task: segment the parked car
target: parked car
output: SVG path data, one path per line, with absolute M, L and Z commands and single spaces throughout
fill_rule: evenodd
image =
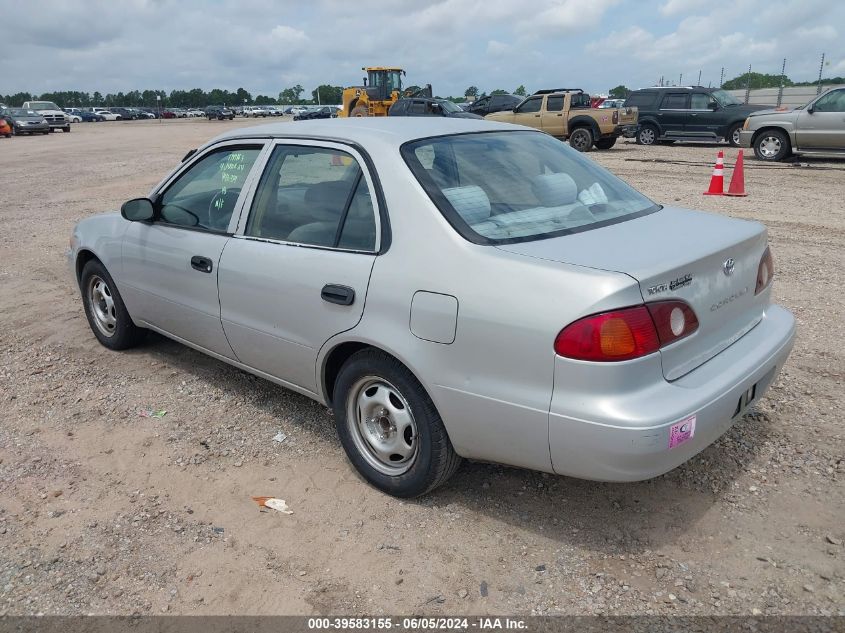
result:
M 614 146 L 618 138 L 628 130 L 636 129 L 638 112 L 636 108 L 599 109 L 591 107 L 591 96 L 578 89 L 551 89 L 539 91 L 527 98 L 511 111 L 502 111 L 491 114 L 484 118 L 496 121 L 514 123 L 536 128 L 563 140 L 568 140 L 571 146 L 582 152 L 591 151 L 594 146 L 601 150 L 607 150 Z
M 395 102 L 388 111 L 388 116 L 432 116 L 452 118 L 483 118 L 476 114 L 465 112 L 449 100 L 423 97 L 414 97 L 401 99 Z
M 293 116 L 293 121 L 317 119 L 329 119 L 337 116 L 337 110 L 330 106 L 323 106 L 307 110 L 299 114 Z
M 112 111 L 108 109 L 98 108 L 94 108 L 93 111 L 96 114 L 102 117 L 103 120 L 108 121 L 112 121 L 121 120 L 121 115 Z
M 244 108 L 244 116 L 256 118 L 257 117 L 265 117 L 269 116 L 268 111 L 263 108 L 259 106 L 248 106 Z
M 12 128 L 12 124 L 6 117 L 1 108 L 0 110 L 0 136 L 4 136 L 6 138 L 11 138 L 13 133 Z
M 47 121 L 50 127 L 50 131 L 60 129 L 64 132 L 70 132 L 70 118 L 59 106 L 52 102 L 46 101 L 29 101 L 22 104 L 21 109 L 34 111 L 43 116 Z
M 230 109 L 224 106 L 210 106 L 205 110 L 205 115 L 210 120 L 216 119 L 221 120 L 227 119 L 232 120 L 234 119 L 234 112 Z
M 511 110 L 522 102 L 523 97 L 516 96 L 511 94 L 499 94 L 485 96 L 466 104 L 462 107 L 465 111 L 483 116 L 496 112 L 507 110 Z
M 739 133 L 749 113 L 768 108 L 760 105 L 743 104 L 729 93 L 721 89 L 693 86 L 689 87 L 656 87 L 632 91 L 625 101 L 625 106 L 637 107 L 639 111 L 639 127 L 635 134 L 636 142 L 643 145 L 682 140 L 716 141 L 723 139 L 735 147 L 739 147 Z
M 126 108 L 133 113 L 136 119 L 155 119 L 156 115 L 149 111 L 145 109 L 139 108 Z
M 656 204 L 605 169 L 542 132 L 488 121 L 423 116 L 412 121 L 387 118 L 301 122 L 294 132 L 284 123 L 223 133 L 191 155 L 145 197 L 130 200 L 116 213 L 85 217 L 74 229 L 67 258 L 93 334 L 107 349 L 122 350 L 139 344 L 148 328 L 330 406 L 340 440 L 353 466 L 375 487 L 402 498 L 421 495 L 446 482 L 464 457 L 596 480 L 627 481 L 646 479 L 671 470 L 710 445 L 762 397 L 784 365 L 794 340 L 794 317 L 771 302 L 773 267 L 765 227 L 755 222 Z
M 615 108 L 619 108 L 624 107 L 625 99 L 604 99 L 597 107 L 600 109 Z
M 161 114 L 161 118 L 166 119 L 172 119 L 177 118 L 177 113 L 170 109 L 164 109 Z
M 86 110 L 80 110 L 78 114 L 82 122 L 100 122 L 105 120 L 103 116 L 95 112 Z
M 79 123 L 83 121 L 82 114 L 82 110 L 79 108 L 65 108 L 64 111 L 66 115 L 70 118 L 70 123 Z
M 31 109 L 19 108 L 8 108 L 3 115 L 3 116 L 10 125 L 12 134 L 16 135 L 25 134 L 49 134 L 51 130 L 50 124 L 43 114 Z
M 135 120 L 138 118 L 138 114 L 134 111 L 128 108 L 120 107 L 111 107 L 107 109 L 118 116 L 118 120 Z
M 276 106 L 270 105 L 268 106 L 264 106 L 264 109 L 268 112 L 269 116 L 282 116 L 282 110 Z
M 303 106 L 299 105 L 300 106 L 293 106 L 290 111 L 290 115 L 291 114 L 295 116 L 304 112 L 308 110 L 309 109 L 307 106 Z
M 792 155 L 828 155 L 845 157 L 845 88 L 839 88 L 824 93 L 802 107 L 791 110 L 762 110 L 751 113 L 745 122 L 740 135 L 740 146 L 745 147 L 752 147 L 758 159 L 769 161 L 782 160 Z

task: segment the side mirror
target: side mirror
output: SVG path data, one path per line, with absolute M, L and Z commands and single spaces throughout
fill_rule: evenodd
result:
M 513 107 L 512 110 L 512 112 L 517 113 L 518 111 L 518 107 Z
M 815 110 L 815 109 L 812 105 L 807 108 L 807 112 L 810 114 L 813 114 Z
M 714 111 L 718 109 L 718 104 L 715 102 L 710 102 L 709 101 L 708 106 L 709 109 Z
M 121 207 L 121 215 L 126 219 L 130 221 L 148 221 L 153 219 L 154 213 L 153 203 L 147 198 L 137 198 L 125 202 Z

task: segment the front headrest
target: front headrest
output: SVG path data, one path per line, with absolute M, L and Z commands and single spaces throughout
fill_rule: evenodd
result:
M 489 198 L 485 192 L 481 187 L 473 185 L 456 187 L 442 189 L 442 192 L 461 217 L 470 225 L 484 220 L 490 217 L 491 209 Z
M 532 179 L 532 187 L 535 195 L 542 205 L 548 207 L 561 206 L 574 203 L 577 199 L 578 189 L 576 184 L 572 177 L 565 173 L 553 173 L 540 175 Z

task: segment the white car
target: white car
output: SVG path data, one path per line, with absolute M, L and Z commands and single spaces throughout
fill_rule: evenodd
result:
M 109 121 L 121 120 L 122 118 L 121 116 L 115 113 L 105 109 L 99 108 L 94 108 L 92 111 L 96 114 L 102 116 L 104 120 Z
M 82 116 L 78 113 L 81 111 L 77 108 L 66 108 L 64 110 L 71 123 L 82 123 Z

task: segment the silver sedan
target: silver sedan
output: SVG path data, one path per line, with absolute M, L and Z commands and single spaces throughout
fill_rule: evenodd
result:
M 773 266 L 763 225 L 655 203 L 560 141 L 528 128 L 482 121 L 435 118 L 383 118 L 281 123 L 227 132 L 191 154 L 145 197 L 127 201 L 120 212 L 84 218 L 74 229 L 68 258 L 93 333 L 104 346 L 120 351 L 139 344 L 150 329 L 331 407 L 340 440 L 352 464 L 369 483 L 401 498 L 424 494 L 447 481 L 465 457 L 595 480 L 630 481 L 654 477 L 681 464 L 712 443 L 760 399 L 782 369 L 794 340 L 794 319 L 786 309 L 770 304 Z

